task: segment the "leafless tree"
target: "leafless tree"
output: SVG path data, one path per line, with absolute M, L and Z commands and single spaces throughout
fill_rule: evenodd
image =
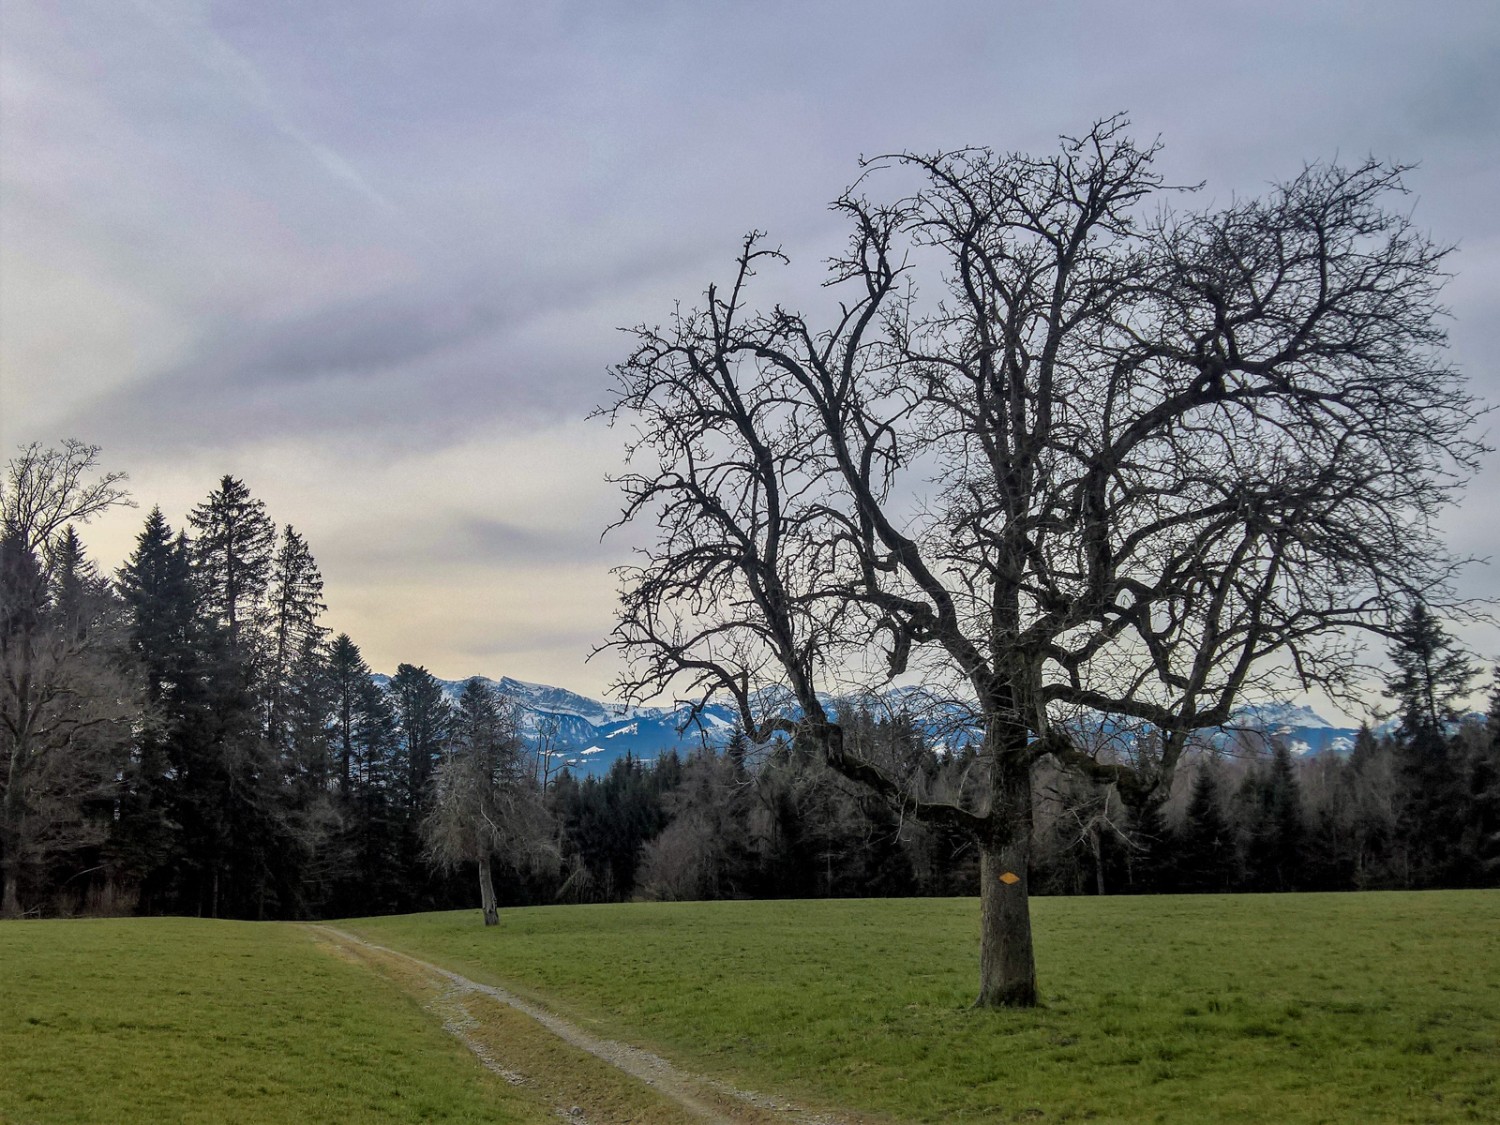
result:
M 1400 166 L 1315 164 L 1263 196 L 1212 209 L 1173 211 L 1152 158 L 1114 117 L 1044 158 L 977 150 L 877 158 L 833 205 L 852 227 L 847 251 L 831 262 L 824 325 L 781 305 L 757 312 L 748 296 L 756 270 L 783 259 L 755 234 L 746 239 L 732 282 L 660 327 L 639 327 L 604 415 L 634 429 L 622 520 L 658 525 L 657 540 L 623 576 L 622 604 L 611 642 L 633 659 L 619 686 L 636 700 L 667 693 L 732 698 L 757 741 L 786 729 L 821 749 L 830 765 L 925 819 L 965 828 L 982 853 L 980 1005 L 1032 1005 L 1037 997 L 1027 893 L 1033 765 L 1045 754 L 1140 801 L 1168 781 L 1192 730 L 1224 723 L 1247 689 L 1351 686 L 1359 630 L 1383 630 L 1416 591 L 1441 603 L 1456 564 L 1435 535 L 1434 521 L 1482 452 L 1469 430 L 1475 406 L 1444 357 L 1438 298 L 1445 254 L 1390 205 L 1402 190 Z M 977 800 L 939 800 L 854 753 L 829 702 L 905 674 L 968 703 L 983 731 L 988 777 Z M 1086 752 L 1071 735 L 1069 715 L 1085 708 L 1156 728 L 1158 752 L 1136 763 Z M 893 202 L 872 202 L 864 192 L 890 179 L 916 186 Z
M 3 876 L 0 914 L 19 914 L 21 877 L 26 870 L 99 838 L 100 826 L 87 818 L 88 803 L 109 795 L 118 765 L 117 757 L 139 715 L 139 701 L 122 667 L 119 611 L 107 588 L 84 559 L 73 525 L 129 500 L 122 473 L 97 471 L 98 448 L 69 438 L 59 450 L 32 443 L 21 447 L 0 480 L 0 872 Z
M 492 860 L 497 854 L 518 865 L 550 859 L 552 851 L 550 830 L 520 734 L 518 708 L 477 677 L 465 683 L 445 751 L 433 779 L 433 798 L 422 827 L 430 856 L 445 868 L 465 863 L 476 863 L 485 926 L 498 924 L 498 912 L 492 876 Z
M 16 456 L 8 463 L 4 480 L 0 484 L 0 522 L 19 533 L 27 549 L 43 553 L 67 524 L 87 523 L 92 517 L 118 505 L 134 506 L 123 486 L 125 472 L 98 472 L 99 446 L 65 438 L 60 449 L 46 448 L 36 441 L 20 447 Z
M 98 806 L 111 798 L 142 710 L 137 687 L 126 670 L 124 628 L 120 608 L 105 583 L 85 564 L 70 526 L 60 538 L 54 566 L 45 569 L 19 532 L 11 530 L 0 536 L 0 884 L 0 915 L 14 916 L 22 913 L 22 879 L 52 861 L 103 841 L 105 825 L 98 816 Z

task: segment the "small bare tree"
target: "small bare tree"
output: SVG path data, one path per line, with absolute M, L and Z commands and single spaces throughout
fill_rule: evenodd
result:
M 1247 689 L 1350 688 L 1359 630 L 1383 631 L 1415 592 L 1441 603 L 1456 564 L 1434 534 L 1434 520 L 1482 452 L 1469 430 L 1475 406 L 1443 358 L 1439 300 L 1444 254 L 1389 205 L 1401 191 L 1401 167 L 1314 165 L 1266 195 L 1214 210 L 1172 211 L 1150 147 L 1136 146 L 1115 117 L 1043 158 L 978 150 L 878 158 L 833 206 L 851 225 L 849 249 L 830 264 L 825 325 L 781 305 L 756 312 L 748 295 L 756 270 L 783 258 L 754 235 L 746 239 L 732 283 L 660 327 L 639 327 L 604 415 L 634 429 L 622 520 L 659 526 L 657 541 L 623 576 L 622 607 L 611 642 L 633 659 L 620 687 L 635 700 L 667 693 L 733 699 L 757 741 L 781 729 L 820 749 L 830 765 L 922 818 L 966 830 L 981 852 L 980 1005 L 1033 1005 L 1037 996 L 1028 900 L 1033 766 L 1046 754 L 1140 803 L 1169 781 L 1192 730 L 1223 724 Z M 973 796 L 943 797 L 858 755 L 828 700 L 872 691 L 904 673 L 968 706 L 983 732 L 984 782 Z M 1155 753 L 1134 759 L 1081 746 L 1071 717 L 1087 709 L 1153 730 Z M 891 203 L 867 199 L 868 185 L 892 179 L 915 186 Z
M 525 752 L 517 707 L 477 677 L 466 682 L 461 692 L 444 755 L 433 778 L 433 798 L 422 826 L 429 854 L 440 865 L 451 868 L 468 862 L 476 863 L 485 926 L 498 924 L 498 911 L 492 875 L 492 857 L 502 856 L 519 867 L 544 860 L 551 855 L 550 828 Z

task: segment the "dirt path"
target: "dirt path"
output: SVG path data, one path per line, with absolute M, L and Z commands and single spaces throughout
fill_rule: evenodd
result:
M 308 928 L 355 960 L 371 962 L 398 977 L 416 974 L 436 991 L 429 1004 L 443 1019 L 443 1028 L 460 1039 L 489 1070 L 515 1085 L 547 1085 L 546 1076 L 524 1072 L 520 1063 L 506 1055 L 506 1043 L 487 1031 L 487 1020 L 470 1005 L 489 1001 L 525 1016 L 564 1043 L 599 1060 L 667 1099 L 687 1120 L 718 1125 L 859 1125 L 867 1119 L 845 1114 L 832 1115 L 810 1111 L 782 1099 L 742 1090 L 713 1078 L 680 1069 L 656 1054 L 613 1040 L 599 1038 L 550 1011 L 501 988 L 476 982 L 455 972 L 330 926 L 314 925 Z M 558 1107 L 559 1116 L 582 1125 L 608 1125 L 617 1120 L 637 1120 L 637 1111 L 601 1109 L 568 1104 L 565 1097 Z M 642 1120 L 653 1121 L 659 1119 L 648 1112 Z

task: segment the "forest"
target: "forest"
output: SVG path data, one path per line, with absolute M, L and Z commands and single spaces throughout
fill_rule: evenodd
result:
M 98 448 L 70 441 L 57 448 L 23 447 L 4 480 L 0 573 L 0 851 L 4 915 L 172 914 L 263 919 L 336 917 L 474 906 L 478 870 L 500 905 L 619 900 L 973 895 L 979 889 L 978 858 L 967 834 L 919 822 L 895 802 L 833 771 L 814 747 L 780 735 L 758 746 L 738 729 L 726 745 L 649 761 L 622 759 L 602 778 L 551 771 L 509 702 L 477 678 L 454 700 L 427 668 L 405 662 L 379 684 L 352 637 L 326 627 L 322 577 L 306 538 L 290 525 L 279 526 L 242 481 L 226 474 L 176 528 L 158 507 L 147 514 L 129 557 L 111 574 L 88 556 L 77 525 L 127 500 L 122 475 L 98 471 Z M 1351 753 L 1299 757 L 1273 739 L 1199 745 L 1187 754 L 1171 788 L 1139 808 L 1125 804 L 1113 786 L 1042 761 L 1034 790 L 1033 891 L 1058 895 L 1500 886 L 1500 690 L 1484 716 L 1464 712 L 1478 671 L 1431 613 L 1415 603 L 1391 645 L 1386 693 L 1397 722 L 1361 732 Z M 841 721 L 858 753 L 939 793 L 965 793 L 986 768 L 976 748 L 937 748 L 912 717 L 847 708 Z

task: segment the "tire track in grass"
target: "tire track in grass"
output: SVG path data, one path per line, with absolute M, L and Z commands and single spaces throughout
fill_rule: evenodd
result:
M 314 925 L 309 928 L 337 943 L 398 961 L 446 984 L 435 1004 L 444 1018 L 444 1028 L 461 1040 L 486 1067 L 510 1083 L 526 1083 L 526 1077 L 510 1070 L 495 1058 L 493 1047 L 474 1033 L 477 1024 L 464 1001 L 474 996 L 487 998 L 521 1013 L 569 1045 L 583 1051 L 662 1094 L 695 1119 L 713 1125 L 859 1125 L 860 1118 L 809 1111 L 786 1100 L 744 1090 L 708 1076 L 682 1070 L 660 1056 L 628 1044 L 595 1036 L 556 1014 L 502 988 L 477 982 L 450 970 L 327 925 Z M 584 1122 L 583 1114 L 576 1108 L 558 1111 L 569 1120 Z

